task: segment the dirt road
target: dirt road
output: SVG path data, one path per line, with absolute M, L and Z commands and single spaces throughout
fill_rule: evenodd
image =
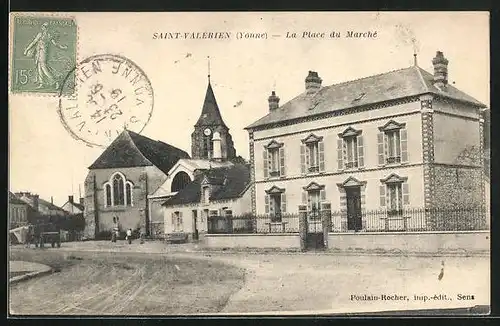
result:
M 212 313 L 220 311 L 225 305 L 230 295 L 239 289 L 243 283 L 244 271 L 233 267 L 214 262 L 176 258 L 140 253 L 90 253 L 86 252 L 74 253 L 51 251 L 17 253 L 17 259 L 26 260 L 30 258 L 37 260 L 51 261 L 56 264 L 63 265 L 60 272 L 10 286 L 10 305 L 12 314 L 89 315 L 118 315 L 175 314 Z

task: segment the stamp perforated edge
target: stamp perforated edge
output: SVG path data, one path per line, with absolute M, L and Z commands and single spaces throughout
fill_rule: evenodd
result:
M 9 56 L 8 69 L 8 88 L 9 96 L 27 96 L 32 97 L 55 98 L 59 98 L 59 91 L 50 93 L 42 92 L 32 92 L 28 91 L 16 92 L 12 92 L 12 76 L 13 58 L 14 36 L 14 31 L 15 19 L 19 17 L 48 18 L 52 17 L 70 19 L 74 20 L 76 25 L 76 35 L 75 58 L 75 65 L 80 61 L 80 45 L 79 41 L 80 37 L 80 27 L 77 21 L 76 16 L 63 13 L 51 12 L 53 13 L 37 12 L 11 12 L 9 15 L 9 47 L 8 51 Z M 74 93 L 65 95 L 66 96 L 78 96 Z

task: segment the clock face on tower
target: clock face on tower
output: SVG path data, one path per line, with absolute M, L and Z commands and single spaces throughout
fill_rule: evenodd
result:
M 204 135 L 207 136 L 209 136 L 211 134 L 211 130 L 208 128 L 207 127 L 204 131 Z

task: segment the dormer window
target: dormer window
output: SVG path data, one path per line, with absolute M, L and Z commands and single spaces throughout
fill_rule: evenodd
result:
M 302 141 L 300 152 L 301 158 L 301 170 L 302 174 L 324 172 L 325 170 L 325 163 L 324 146 L 323 137 L 321 137 L 311 134 Z
M 362 132 L 351 127 L 350 127 L 338 134 L 339 137 L 337 145 L 338 163 L 338 169 L 340 170 L 364 167 L 364 156 L 363 139 L 361 134 Z
M 405 128 L 405 123 L 398 123 L 392 120 L 379 128 L 380 132 L 378 135 L 378 147 L 379 165 L 404 163 L 408 162 L 407 139 L 407 131 Z
M 273 177 L 281 177 L 285 176 L 285 159 L 284 144 L 274 140 L 267 144 L 264 148 L 263 158 L 264 168 L 264 178 Z

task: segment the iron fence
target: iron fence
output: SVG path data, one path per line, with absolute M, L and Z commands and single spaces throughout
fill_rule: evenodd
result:
M 213 216 L 208 218 L 208 234 L 232 234 L 265 233 L 298 233 L 299 214 L 281 214 L 279 215 L 256 215 L 234 216 Z
M 328 228 L 330 232 L 367 232 L 442 231 L 464 231 L 489 230 L 489 210 L 485 207 L 455 207 L 453 208 L 406 208 L 398 210 L 363 210 L 358 214 L 350 214 L 346 211 L 325 211 L 308 214 L 309 232 L 317 232 L 322 230 L 322 214 L 330 214 L 330 224 Z M 208 234 L 248 234 L 257 233 L 261 234 L 272 233 L 299 233 L 299 214 L 290 214 L 229 216 L 211 216 L 208 220 Z
M 485 230 L 489 229 L 489 215 L 486 207 L 455 207 L 453 208 L 407 208 L 396 210 L 364 210 L 359 214 L 349 214 L 345 211 L 332 211 L 331 216 L 331 232 L 342 232 L 355 231 L 378 232 L 405 231 L 462 231 Z

